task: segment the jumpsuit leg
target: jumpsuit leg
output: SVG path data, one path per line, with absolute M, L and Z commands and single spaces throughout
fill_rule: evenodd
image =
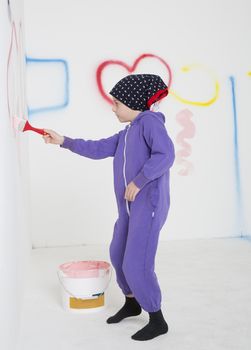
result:
M 154 271 L 155 267 L 155 258 L 160 231 L 163 225 L 163 214 L 160 214 L 158 208 L 154 208 L 150 202 L 146 191 L 140 191 L 135 200 L 131 203 L 128 233 L 123 263 L 122 268 L 127 282 L 134 296 L 143 309 L 148 312 L 157 312 L 161 307 L 161 292 L 157 277 Z
M 121 212 L 120 215 L 114 226 L 113 238 L 110 244 L 109 252 L 111 261 L 116 273 L 116 280 L 124 295 L 127 295 L 132 293 L 130 288 L 126 280 L 122 267 L 127 238 L 128 234 L 128 229 L 129 219 L 128 215 L 125 210 L 122 216 Z

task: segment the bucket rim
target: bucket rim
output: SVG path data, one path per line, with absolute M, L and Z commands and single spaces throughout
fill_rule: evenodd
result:
M 84 271 L 101 270 L 109 270 L 111 266 L 112 265 L 108 262 L 103 260 L 79 260 L 75 261 L 70 261 L 63 263 L 58 266 L 59 271 L 63 272 L 68 271 L 68 272 L 72 270 L 74 271 L 74 264 L 85 263 L 95 264 L 96 263 L 98 265 L 104 265 L 102 266 L 92 266 L 82 269 L 78 270 L 80 271 Z

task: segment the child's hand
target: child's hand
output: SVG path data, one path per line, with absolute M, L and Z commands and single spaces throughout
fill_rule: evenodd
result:
M 63 144 L 64 140 L 64 137 L 56 133 L 55 131 L 47 129 L 44 129 L 44 130 L 46 133 L 47 134 L 43 136 L 43 138 L 46 144 L 47 143 L 55 144 L 59 145 Z
M 134 183 L 133 181 L 129 183 L 127 187 L 125 193 L 125 197 L 123 197 L 129 201 L 134 201 L 136 196 L 140 190 Z

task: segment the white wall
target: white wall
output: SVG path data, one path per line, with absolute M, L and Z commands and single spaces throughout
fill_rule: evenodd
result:
M 14 127 L 14 117 L 27 118 L 27 111 L 25 101 L 25 92 L 24 79 L 25 59 L 23 45 L 23 2 L 19 0 L 12 0 L 8 8 L 7 1 L 0 0 L 0 54 L 1 58 L 0 65 L 0 167 L 0 271 L 1 278 L 0 297 L 0 348 L 10 350 L 15 349 L 18 335 L 22 308 L 23 295 L 27 274 L 31 244 L 27 223 L 28 199 L 28 149 L 27 138 L 21 136 Z
M 251 84 L 250 67 L 251 50 L 247 40 L 251 32 L 249 15 L 251 8 L 250 1 L 231 1 L 231 7 L 227 0 L 209 2 L 199 0 L 181 1 L 158 0 L 154 2 L 146 0 L 120 2 L 113 0 L 104 1 L 56 0 L 25 0 L 26 34 L 27 57 L 45 60 L 28 62 L 27 73 L 27 90 L 31 121 L 35 126 L 51 128 L 65 135 L 90 139 L 97 139 L 110 136 L 125 126 L 117 121 L 108 102 L 101 95 L 96 80 L 96 71 L 100 64 L 108 60 L 120 60 L 131 66 L 139 56 L 146 53 L 158 56 L 170 66 L 172 73 L 172 81 L 168 98 L 160 106 L 167 118 L 166 126 L 175 144 L 177 158 L 171 172 L 171 208 L 159 240 L 192 238 L 223 237 L 246 235 L 251 234 L 250 195 L 250 139 L 247 134 L 250 126 L 250 107 L 248 93 Z M 34 247 L 110 242 L 117 214 L 112 175 L 112 158 L 96 161 L 81 157 L 55 146 L 44 144 L 42 138 L 30 133 L 29 141 L 32 210 L 31 219 Z M 133 73 L 159 73 L 167 83 L 169 78 L 167 67 L 160 59 L 154 57 L 142 59 Z M 119 79 L 128 74 L 127 70 L 120 65 L 112 64 L 103 69 L 102 82 L 106 94 Z M 235 85 L 237 116 L 233 112 L 233 81 Z M 186 156 L 179 155 L 183 147 L 189 152 Z M 58 59 L 64 61 L 47 61 L 50 59 Z

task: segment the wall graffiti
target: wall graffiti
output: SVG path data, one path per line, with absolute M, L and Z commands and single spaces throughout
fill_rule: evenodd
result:
M 166 67 L 167 71 L 167 79 L 164 78 L 166 85 L 170 87 L 172 83 L 172 73 L 170 67 L 166 61 L 160 57 L 156 55 L 147 53 L 149 54 L 143 54 L 138 57 L 131 66 L 122 61 L 118 60 L 109 60 L 105 61 L 98 66 L 96 73 L 96 80 L 100 94 L 108 103 L 112 104 L 112 100 L 106 93 L 102 83 L 102 74 L 105 68 L 106 68 L 110 65 L 118 65 L 126 69 L 129 73 L 133 73 L 137 68 L 137 67 L 142 60 L 149 58 L 154 58 L 159 61 Z
M 26 57 L 27 70 L 31 65 L 36 67 L 47 66 L 58 67 L 58 66 L 62 67 L 62 77 L 63 87 L 59 93 L 60 93 L 60 102 L 52 105 L 41 106 L 33 108 L 28 107 L 28 113 L 29 117 L 35 114 L 50 112 L 65 108 L 69 103 L 69 74 L 68 63 L 66 60 L 57 58 L 58 59 L 46 59 Z
M 234 156 L 235 172 L 236 190 L 237 206 L 236 204 L 238 214 L 239 222 L 240 220 L 239 225 L 241 229 L 241 232 L 243 232 L 243 227 L 241 227 L 243 223 L 242 197 L 241 185 L 240 172 L 239 148 L 238 133 L 238 129 L 237 110 L 236 101 L 235 84 L 235 80 L 233 76 L 232 76 L 228 79 L 230 80 L 232 97 L 233 120 L 233 150 Z
M 200 106 L 204 107 L 209 106 L 215 102 L 219 97 L 219 87 L 220 89 L 219 83 L 213 72 L 209 69 L 202 65 L 194 64 L 192 65 L 188 65 L 181 68 L 182 73 L 192 73 L 194 69 L 195 70 L 200 70 L 202 71 L 211 77 L 212 81 L 212 85 L 214 86 L 214 96 L 210 98 L 206 101 L 193 101 L 182 97 L 173 91 L 171 89 L 170 93 L 179 101 L 185 104 L 191 105 Z
M 24 56 L 22 42 L 22 22 L 18 23 L 18 32 L 16 23 L 13 21 L 11 24 L 11 28 L 10 41 L 7 62 L 7 76 L 6 80 L 7 84 L 6 90 L 7 96 L 7 100 L 8 114 L 12 129 L 14 137 L 18 136 L 17 135 L 17 131 L 15 125 L 15 119 L 17 116 L 22 119 L 27 119 L 24 92 L 22 88 L 24 85 Z
M 193 113 L 190 110 L 186 109 L 181 111 L 176 115 L 176 120 L 183 128 L 178 134 L 176 137 L 176 143 L 181 146 L 181 149 L 177 150 L 176 155 L 176 163 L 182 166 L 182 169 L 178 171 L 179 176 L 180 175 L 185 176 L 191 173 L 194 167 L 192 163 L 189 160 L 185 159 L 190 156 L 192 152 L 192 148 L 190 144 L 186 141 L 186 139 L 193 138 L 195 135 L 195 125 L 192 120 Z

